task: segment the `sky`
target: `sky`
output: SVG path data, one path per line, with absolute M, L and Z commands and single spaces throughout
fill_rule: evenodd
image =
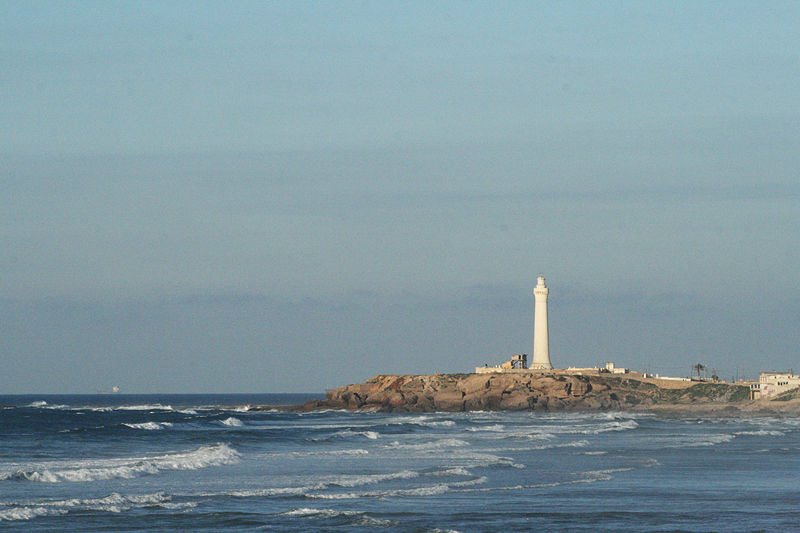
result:
M 532 349 L 532 288 L 539 273 L 549 280 L 550 357 L 557 368 L 605 363 L 669 375 L 687 375 L 698 361 L 727 379 L 771 369 L 800 369 L 800 3 L 794 2 L 173 2 L 6 2 L 0 3 L 0 380 L 2 393 L 95 393 L 118 386 L 125 392 L 316 392 L 383 373 L 464 372 Z

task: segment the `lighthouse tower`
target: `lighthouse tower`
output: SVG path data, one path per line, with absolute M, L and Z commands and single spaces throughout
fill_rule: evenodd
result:
M 552 369 L 549 353 L 548 324 L 547 311 L 547 300 L 549 291 L 545 283 L 545 278 L 540 275 L 537 279 L 537 284 L 533 291 L 535 301 L 533 343 L 533 356 L 530 368 L 539 370 Z

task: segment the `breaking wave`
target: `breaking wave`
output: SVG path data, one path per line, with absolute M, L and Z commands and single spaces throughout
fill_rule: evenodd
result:
M 472 427 L 466 428 L 466 431 L 473 432 L 501 432 L 505 430 L 505 426 L 501 424 L 496 424 L 492 425 Z
M 169 405 L 155 404 L 143 404 L 141 405 L 126 405 L 118 406 L 113 408 L 114 410 L 131 411 L 148 411 L 157 410 L 170 411 L 174 411 L 173 407 Z
M 714 446 L 732 441 L 736 436 L 732 434 L 709 434 L 711 435 L 691 436 L 677 436 L 675 440 L 679 441 L 664 445 L 668 448 L 684 448 L 699 447 Z
M 289 452 L 288 455 L 295 457 L 320 456 L 353 456 L 368 455 L 370 451 L 363 449 L 348 449 L 346 450 L 313 451 L 303 452 Z
M 0 521 L 10 521 L 29 520 L 36 517 L 42 516 L 66 514 L 69 511 L 62 509 L 53 509 L 42 507 L 13 507 L 9 509 L 0 510 Z
M 328 518 L 340 516 L 354 516 L 364 514 L 358 511 L 341 511 L 330 509 L 299 508 L 282 513 L 283 515 L 288 516 L 311 517 L 323 517 Z
M 784 436 L 785 434 L 784 432 L 777 430 L 754 430 L 752 431 L 744 431 L 736 432 L 735 435 L 748 436 Z
M 241 454 L 226 444 L 221 444 L 202 446 L 192 451 L 142 458 L 128 458 L 108 460 L 80 461 L 69 463 L 53 463 L 37 465 L 32 468 L 0 473 L 0 480 L 13 480 L 52 483 L 65 482 L 86 482 L 121 478 L 128 479 L 145 475 L 151 475 L 168 470 L 192 470 L 237 463 Z
M 42 400 L 38 401 L 34 401 L 27 405 L 27 407 L 35 408 L 54 409 L 65 409 L 69 407 L 68 405 L 56 404 L 49 404 L 45 401 Z
M 84 511 L 97 511 L 119 513 L 135 508 L 150 507 L 160 507 L 170 509 L 190 508 L 195 506 L 195 502 L 173 503 L 172 498 L 162 492 L 150 494 L 125 496 L 115 492 L 103 498 L 82 499 L 78 498 L 54 501 L 41 501 L 29 503 L 21 503 L 14 507 L 4 510 L 0 510 L 0 521 L 29 520 L 38 516 L 63 515 L 75 510 Z
M 142 423 L 123 423 L 122 425 L 126 426 L 133 429 L 152 430 L 159 430 L 173 426 L 173 424 L 168 422 L 146 422 Z
M 348 475 L 340 475 L 327 478 L 322 478 L 320 484 L 324 487 L 336 486 L 339 487 L 353 487 L 373 484 L 390 480 L 417 478 L 419 474 L 416 471 L 404 470 L 397 472 L 384 474 Z
M 463 440 L 452 438 L 448 438 L 417 444 L 401 444 L 399 441 L 395 441 L 388 445 L 389 448 L 415 450 L 421 451 L 432 450 L 438 450 L 457 447 L 469 446 L 469 443 Z
M 194 494 L 194 496 L 225 496 L 241 498 L 260 497 L 300 496 L 311 498 L 322 498 L 322 496 L 314 493 L 331 488 L 351 488 L 395 480 L 404 480 L 417 478 L 420 473 L 410 470 L 405 470 L 396 472 L 376 474 L 364 474 L 324 476 L 315 484 L 293 487 L 275 487 L 259 489 L 248 489 L 232 491 L 221 493 L 206 493 Z M 335 494 L 332 499 L 336 499 Z
M 323 519 L 344 517 L 351 518 L 359 518 L 352 525 L 360 526 L 385 527 L 395 525 L 396 522 L 389 520 L 385 520 L 372 517 L 363 512 L 358 511 L 327 509 L 305 508 L 300 508 L 282 513 L 283 516 L 309 518 L 318 518 Z
M 350 437 L 360 436 L 372 440 L 379 439 L 380 433 L 373 431 L 360 431 L 344 430 L 334 433 L 334 436 L 343 437 L 345 438 Z
M 387 490 L 337 493 L 307 493 L 303 495 L 307 498 L 312 499 L 336 500 L 347 499 L 378 498 L 397 497 L 419 497 L 439 495 L 446 493 L 454 489 L 487 483 L 488 479 L 484 475 L 470 480 L 460 481 L 410 488 L 391 489 Z
M 223 420 L 218 421 L 220 424 L 231 427 L 239 427 L 243 426 L 243 422 L 239 419 L 234 417 L 230 417 Z
M 455 421 L 447 419 L 443 420 L 439 420 L 430 416 L 420 415 L 422 416 L 401 416 L 387 419 L 385 423 L 392 425 L 401 425 L 406 424 L 427 427 L 452 427 L 456 425 Z

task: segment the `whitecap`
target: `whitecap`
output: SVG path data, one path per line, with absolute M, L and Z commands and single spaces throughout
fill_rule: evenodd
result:
M 142 423 L 123 423 L 122 425 L 126 426 L 133 429 L 151 430 L 159 430 L 173 426 L 173 424 L 168 422 L 146 422 Z
M 105 497 L 86 499 L 49 500 L 33 502 L 18 502 L 19 507 L 0 511 L 0 520 L 28 520 L 37 516 L 62 515 L 74 510 L 84 510 L 120 513 L 134 508 L 149 507 L 159 507 L 171 509 L 184 509 L 196 506 L 196 502 L 173 503 L 170 497 L 162 492 L 150 494 L 136 495 L 122 495 L 115 492 Z
M 449 487 L 462 487 L 478 485 L 486 483 L 489 479 L 485 476 L 480 476 L 473 479 L 462 481 L 457 481 L 448 483 Z
M 237 490 L 220 493 L 196 493 L 191 496 L 204 497 L 218 497 L 223 496 L 241 498 L 264 497 L 301 496 L 310 498 L 325 499 L 326 497 L 315 492 L 333 488 L 351 488 L 375 484 L 386 481 L 412 479 L 418 477 L 419 473 L 408 470 L 403 471 L 377 474 L 323 476 L 316 484 L 293 487 L 273 487 L 257 489 L 247 489 Z M 329 499 L 346 499 L 342 492 L 331 495 Z
M 264 497 L 283 496 L 295 496 L 304 495 L 308 492 L 314 490 L 319 490 L 325 488 L 321 485 L 311 485 L 313 486 L 290 487 L 282 487 L 259 489 L 236 490 L 223 493 L 203 493 L 195 494 L 195 496 L 210 497 L 215 497 L 224 496 L 240 498 Z
M 58 404 L 49 404 L 45 401 L 41 400 L 39 401 L 35 401 L 30 403 L 27 407 L 36 408 L 40 408 L 58 410 L 70 408 L 68 405 Z
M 153 404 L 144 404 L 140 405 L 127 405 L 117 406 L 112 409 L 118 410 L 129 411 L 160 410 L 171 411 L 175 410 L 169 405 Z
M 343 511 L 331 509 L 298 508 L 293 510 L 281 513 L 286 516 L 311 517 L 319 517 L 330 518 L 340 516 L 354 516 L 364 514 L 358 511 Z
M 579 440 L 575 441 L 570 441 L 561 443 L 542 445 L 533 446 L 527 449 L 536 450 L 542 450 L 560 448 L 566 448 L 585 447 L 589 445 L 589 441 L 585 440 Z
M 237 463 L 240 456 L 238 452 L 226 444 L 219 444 L 202 446 L 194 450 L 151 457 L 67 462 L 56 462 L 36 464 L 13 472 L 0 472 L 0 480 L 12 479 L 51 483 L 67 481 L 72 482 L 84 482 L 119 478 L 126 479 L 168 470 L 192 470 Z
M 330 509 L 298 508 L 281 514 L 285 516 L 309 518 L 320 518 L 355 517 L 359 518 L 353 525 L 372 527 L 386 527 L 396 524 L 396 522 L 371 517 L 364 513 L 359 511 L 340 510 Z
M 543 440 L 551 440 L 555 438 L 559 435 L 595 435 L 608 432 L 612 432 L 632 430 L 639 427 L 639 423 L 632 419 L 627 419 L 621 420 L 615 419 L 609 422 L 603 422 L 595 424 L 575 424 L 553 425 L 545 425 L 521 428 L 509 431 L 498 432 L 498 435 L 488 436 L 484 438 L 516 439 Z
M 472 472 L 463 467 L 454 467 L 441 470 L 435 471 L 426 475 L 435 476 L 439 476 L 443 477 L 450 476 L 473 476 Z
M 344 431 L 339 431 L 333 434 L 336 436 L 344 437 L 361 436 L 371 440 L 375 440 L 379 438 L 380 433 L 375 431 L 362 431 L 342 430 Z
M 735 435 L 731 434 L 712 434 L 708 435 L 694 436 L 683 435 L 679 435 L 670 440 L 674 442 L 666 445 L 667 448 L 702 447 L 712 446 L 729 442 L 735 438 Z
M 243 422 L 237 418 L 233 417 L 230 417 L 223 420 L 218 421 L 220 424 L 231 427 L 239 427 L 243 426 Z
M 505 426 L 501 424 L 492 424 L 494 425 L 483 426 L 479 426 L 466 428 L 466 431 L 473 432 L 501 432 L 505 430 Z
M 449 438 L 416 444 L 402 444 L 396 440 L 387 446 L 388 448 L 403 449 L 423 451 L 428 450 L 438 450 L 457 447 L 469 446 L 469 443 L 463 440 L 452 438 Z
M 331 500 L 350 499 L 373 498 L 381 498 L 401 496 L 417 497 L 439 495 L 446 493 L 450 490 L 449 484 L 436 484 L 438 485 L 425 486 L 414 488 L 379 491 L 361 492 L 335 493 L 313 493 L 305 494 L 305 497 L 311 499 L 324 499 Z
M 418 477 L 418 472 L 407 470 L 397 472 L 381 474 L 343 475 L 324 477 L 320 478 L 321 484 L 325 486 L 352 487 L 378 483 L 384 481 L 400 479 L 409 479 Z
M 754 431 L 744 431 L 736 432 L 735 435 L 750 436 L 784 436 L 785 434 L 784 432 L 776 430 L 756 430 Z
M 441 420 L 428 416 L 401 416 L 387 419 L 385 423 L 392 425 L 404 425 L 402 424 L 416 425 L 426 427 L 451 427 L 456 425 L 455 421 L 447 419 Z
M 469 467 L 474 468 L 481 467 L 486 468 L 495 466 L 516 468 L 521 469 L 525 468 L 524 464 L 514 462 L 513 458 L 480 452 L 457 452 L 453 451 L 448 455 L 451 459 L 467 463 Z
M 13 507 L 9 509 L 0 510 L 0 521 L 12 521 L 29 520 L 39 516 L 56 515 L 65 514 L 69 511 L 57 509 L 50 509 L 43 507 Z
M 625 468 L 619 468 L 600 470 L 594 470 L 582 472 L 579 474 L 583 479 L 577 481 L 593 482 L 598 481 L 607 481 L 613 479 L 612 473 L 624 472 L 633 470 L 633 468 L 627 467 Z
M 346 450 L 311 451 L 297 452 L 289 452 L 288 455 L 295 457 L 322 456 L 357 456 L 368 455 L 370 451 L 363 449 L 348 449 Z M 271 454 L 274 455 L 285 455 L 283 454 Z
M 584 429 L 575 431 L 573 433 L 594 435 L 607 432 L 623 431 L 635 429 L 639 427 L 639 425 L 635 420 L 629 419 L 628 420 L 618 421 L 614 421 L 606 424 L 602 424 L 598 427 L 591 427 Z M 571 433 L 568 430 L 563 433 Z

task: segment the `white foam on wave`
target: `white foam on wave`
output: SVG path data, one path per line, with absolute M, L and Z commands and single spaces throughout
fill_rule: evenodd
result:
M 0 472 L 0 480 L 12 479 L 51 483 L 64 482 L 84 482 L 122 478 L 127 479 L 150 474 L 155 474 L 165 470 L 192 470 L 237 463 L 241 454 L 223 442 L 218 444 L 202 446 L 194 450 L 151 457 L 67 462 L 55 462 L 38 464 L 12 472 Z
M 471 432 L 501 432 L 505 431 L 505 426 L 501 424 L 492 424 L 494 425 L 483 426 L 479 426 L 466 428 L 466 431 Z
M 323 456 L 355 456 L 368 455 L 370 451 L 363 449 L 349 449 L 345 450 L 315 451 L 294 452 L 290 452 L 287 454 L 271 454 L 274 455 L 288 455 L 294 457 Z
M 576 432 L 576 433 L 583 434 L 594 435 L 607 432 L 611 432 L 631 430 L 638 428 L 640 426 L 635 420 L 629 419 L 627 420 L 617 421 L 613 421 L 606 424 L 603 424 L 596 428 L 587 428 Z
M 426 427 L 452 427 L 456 425 L 455 421 L 447 419 L 442 420 L 429 416 L 421 415 L 419 416 L 401 416 L 390 418 L 385 421 L 386 424 L 395 425 L 402 425 L 406 424 L 411 425 L 416 425 Z
M 0 510 L 0 521 L 12 521 L 29 520 L 41 516 L 65 514 L 69 511 L 58 509 L 50 509 L 43 507 L 13 507 L 5 510 Z
M 588 446 L 590 443 L 586 440 L 579 440 L 575 441 L 571 441 L 560 443 L 531 446 L 527 449 L 534 450 L 543 450 L 561 448 L 579 448 Z
M 586 452 L 581 452 L 582 455 L 593 456 L 598 456 L 605 455 L 609 452 L 605 451 L 584 451 Z
M 39 401 L 34 401 L 27 405 L 27 407 L 36 408 L 50 409 L 57 410 L 66 409 L 70 407 L 68 405 L 58 404 L 49 404 L 45 401 L 41 400 Z
M 451 487 L 463 487 L 484 484 L 489 480 L 486 476 L 480 476 L 474 478 L 470 480 L 451 482 L 447 484 Z
M 784 432 L 777 430 L 754 430 L 752 431 L 743 431 L 735 432 L 734 435 L 749 436 L 784 436 L 785 434 Z
M 379 483 L 386 481 L 412 479 L 419 476 L 418 472 L 407 470 L 397 472 L 375 474 L 351 475 L 347 474 L 321 477 L 315 484 L 295 487 L 274 487 L 258 489 L 248 489 L 238 490 L 221 493 L 205 493 L 193 494 L 193 496 L 210 497 L 227 496 L 241 498 L 261 497 L 302 496 L 314 498 L 319 497 L 311 494 L 315 492 L 331 488 L 351 488 Z
M 342 430 L 334 433 L 333 436 L 338 437 L 346 438 L 353 437 L 363 437 L 371 440 L 375 440 L 380 437 L 380 433 L 375 431 L 362 431 Z
M 310 485 L 312 486 L 289 487 L 282 487 L 259 489 L 252 489 L 236 490 L 223 493 L 203 493 L 195 494 L 195 496 L 208 497 L 216 497 L 223 496 L 239 498 L 267 497 L 282 496 L 298 496 L 303 495 L 310 491 L 323 489 L 325 487 L 321 485 Z
M 381 474 L 347 475 L 340 475 L 320 478 L 320 484 L 324 486 L 353 487 L 378 483 L 384 481 L 402 479 L 409 479 L 418 477 L 418 472 L 407 470 L 397 472 Z
M 286 516 L 311 517 L 320 517 L 329 518 L 341 516 L 354 516 L 364 514 L 358 511 L 354 511 L 327 509 L 303 508 L 300 508 L 281 513 Z
M 434 428 L 439 427 L 452 427 L 456 425 L 456 422 L 452 420 L 432 420 L 434 421 L 420 422 L 415 424 L 426 427 L 430 427 Z
M 220 424 L 231 427 L 240 427 L 244 425 L 242 421 L 240 419 L 233 417 L 229 417 L 225 419 L 218 421 Z
M 469 442 L 463 440 L 452 438 L 447 438 L 416 444 L 402 444 L 398 441 L 395 441 L 388 445 L 387 448 L 423 451 L 433 451 L 450 448 L 469 446 Z
M 433 476 L 447 477 L 448 476 L 473 476 L 472 472 L 463 467 L 454 467 L 436 471 L 427 474 Z
M 733 440 L 736 436 L 733 434 L 709 434 L 707 435 L 692 436 L 688 435 L 679 435 L 671 439 L 672 442 L 665 445 L 668 448 L 680 448 L 703 447 L 712 446 L 729 442 Z
M 632 419 L 626 419 L 620 420 L 615 418 L 610 421 L 590 424 L 537 425 L 503 431 L 491 432 L 483 438 L 502 439 L 552 440 L 561 435 L 597 435 L 602 433 L 632 430 L 639 427 L 639 423 Z
M 381 498 L 402 496 L 413 497 L 417 497 L 439 495 L 446 493 L 450 490 L 449 484 L 437 484 L 437 485 L 417 487 L 417 488 L 362 492 L 336 493 L 313 493 L 305 494 L 305 498 L 314 499 L 337 500 L 346 499 Z
M 173 424 L 168 422 L 150 422 L 138 423 L 123 423 L 122 425 L 126 426 L 133 429 L 151 430 L 161 430 L 173 426 Z
M 327 509 L 307 508 L 298 508 L 281 514 L 285 516 L 308 518 L 319 518 L 323 519 L 330 518 L 346 517 L 359 518 L 353 525 L 379 527 L 395 526 L 396 522 L 370 517 L 365 513 L 358 511 Z
M 633 467 L 625 467 L 623 468 L 619 468 L 600 470 L 594 470 L 581 472 L 582 479 L 576 480 L 576 482 L 585 482 L 590 483 L 598 481 L 607 481 L 613 479 L 612 474 L 620 472 L 632 471 Z
M 351 499 L 374 498 L 403 497 L 419 497 L 439 495 L 443 494 L 455 489 L 460 490 L 465 490 L 462 488 L 486 483 L 489 480 L 484 476 L 480 476 L 469 480 L 440 483 L 418 487 L 370 491 L 338 493 L 306 493 L 305 497 L 311 499 L 325 499 L 332 500 Z
M 140 405 L 123 405 L 114 407 L 111 409 L 126 411 L 148 411 L 155 410 L 174 411 L 173 407 L 169 405 L 155 404 L 142 404 Z
M 450 458 L 461 463 L 466 463 L 469 468 L 486 468 L 495 466 L 508 467 L 520 469 L 526 468 L 524 464 L 514 462 L 514 458 L 495 455 L 489 453 L 485 453 L 485 449 L 480 452 L 472 452 L 452 451 L 447 455 Z
M 63 515 L 75 510 L 84 511 L 95 511 L 119 513 L 135 508 L 150 507 L 159 507 L 171 509 L 184 509 L 196 506 L 196 502 L 173 503 L 170 497 L 162 492 L 150 494 L 136 495 L 122 495 L 115 492 L 106 497 L 87 499 L 48 500 L 33 502 L 19 502 L 16 507 L 0 511 L 0 520 L 29 520 L 38 516 Z
M 505 452 L 525 452 L 533 450 L 545 450 L 561 448 L 582 448 L 590 445 L 590 441 L 582 439 L 582 440 L 569 441 L 565 442 L 536 445 L 532 445 L 512 447 L 490 448 L 482 448 L 481 451 L 486 452 L 498 453 Z

